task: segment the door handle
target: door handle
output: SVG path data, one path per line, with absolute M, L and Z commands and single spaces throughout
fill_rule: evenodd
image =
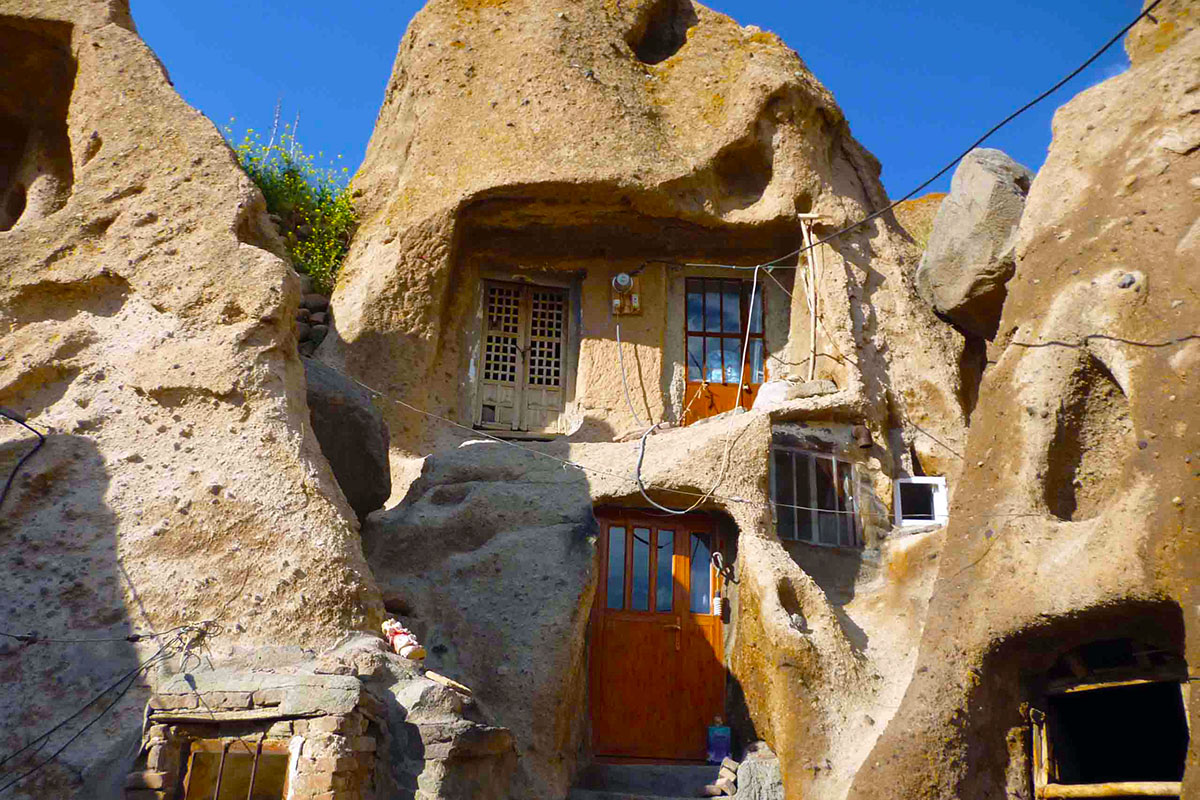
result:
M 676 652 L 681 651 L 682 629 L 681 624 L 669 624 L 663 626 L 665 630 L 673 630 L 675 633 L 675 638 Z

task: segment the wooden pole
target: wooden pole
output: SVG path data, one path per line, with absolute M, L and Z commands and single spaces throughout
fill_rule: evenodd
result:
M 1065 785 L 1061 784 L 1052 784 L 1038 788 L 1036 793 L 1038 798 L 1076 798 L 1135 797 L 1180 797 L 1182 789 L 1182 782 L 1121 782 Z
M 811 222 L 806 219 L 801 222 L 802 239 L 805 249 L 808 268 L 808 283 L 809 295 L 808 300 L 810 315 L 810 359 L 808 381 L 814 380 L 817 355 L 817 278 L 815 266 L 815 250 L 812 246 L 813 240 L 811 229 Z

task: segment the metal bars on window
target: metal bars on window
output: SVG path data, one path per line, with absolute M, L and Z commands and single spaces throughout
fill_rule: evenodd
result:
M 487 290 L 486 327 L 483 367 L 484 380 L 513 384 L 517 381 L 520 328 L 521 287 L 489 284 Z
M 750 287 L 748 282 L 735 279 L 689 278 L 686 282 L 687 381 L 737 385 L 742 378 L 743 342 L 749 337 L 746 359 L 745 382 L 751 385 L 761 384 L 765 379 L 765 352 L 762 293 L 756 291 L 752 309 L 750 305 Z
M 530 386 L 558 386 L 562 383 L 563 360 L 562 344 L 566 313 L 566 299 L 563 291 L 534 289 L 532 293 L 530 320 L 528 380 Z
M 771 480 L 772 496 L 776 512 L 777 533 L 781 539 L 801 541 L 828 546 L 854 547 L 860 544 L 854 492 L 854 465 L 835 457 L 775 445 L 772 449 Z

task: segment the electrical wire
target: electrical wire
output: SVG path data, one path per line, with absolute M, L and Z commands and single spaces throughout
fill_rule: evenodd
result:
M 83 726 L 47 758 L 0 787 L 0 794 L 21 782 L 52 762 L 84 733 L 104 716 L 110 710 L 121 701 L 136 682 L 139 675 L 159 660 L 167 646 L 163 645 L 155 655 L 124 675 L 82 709 L 34 741 L 44 740 L 64 725 L 81 714 L 88 708 L 114 689 L 124 683 L 125 685 L 109 705 L 104 707 L 96 716 Z M 33 744 L 32 743 L 6 758 L 5 762 L 27 749 Z
M 441 422 L 464 431 L 472 436 L 479 437 L 561 463 L 564 468 L 571 467 L 587 473 L 613 478 L 636 485 L 637 481 L 630 476 L 586 465 L 526 446 L 514 441 L 501 438 L 483 430 L 476 429 L 453 420 L 425 410 L 397 398 L 392 397 L 350 376 L 346 376 L 360 387 L 374 395 L 393 403 L 407 410 Z M 798 510 L 845 514 L 854 513 L 850 511 L 842 511 L 768 501 L 753 500 L 745 498 L 706 493 L 647 484 L 647 488 L 686 496 L 720 500 L 728 503 L 752 505 L 774 508 L 787 508 Z
M 0 415 L 18 424 L 32 432 L 38 437 L 38 441 L 34 447 L 18 460 L 8 477 L 3 488 L 0 492 L 0 506 L 1 508 L 21 467 L 36 453 L 41 449 L 45 442 L 45 436 L 26 422 L 26 418 L 19 413 L 8 408 L 0 407 Z
M 621 377 L 625 400 L 632 415 L 635 423 L 639 427 L 644 424 L 640 419 L 637 412 L 634 407 L 627 382 L 625 365 L 623 358 L 623 349 L 621 337 L 621 326 L 619 320 L 616 324 L 616 340 L 618 348 L 618 354 Z
M 969 153 L 1009 123 L 1053 94 L 1081 73 L 1128 33 L 1138 23 L 1149 16 L 1163 0 L 1155 0 L 1132 21 L 1124 27 L 1081 64 L 1058 82 L 993 126 L 935 174 L 900 199 L 854 223 L 818 240 L 771 261 L 758 265 L 762 267 L 798 268 L 798 264 L 794 266 L 781 263 L 840 237 L 874 220 L 890 211 L 900 204 L 914 197 L 952 169 Z M 746 270 L 753 268 L 716 264 L 686 264 L 691 267 L 710 267 Z
M 178 647 L 186 654 L 199 639 L 210 633 L 209 627 L 212 623 L 205 621 L 196 625 L 186 624 L 159 635 L 175 632 L 171 640 L 162 644 L 154 654 L 111 684 L 78 710 L 0 761 L 0 767 L 30 749 L 40 750 L 52 735 L 80 716 L 114 690 L 124 685 L 114 699 L 91 720 L 77 731 L 50 756 L 0 787 L 0 794 L 29 777 L 53 761 L 84 733 L 120 702 L 136 682 L 139 675 L 155 664 L 170 657 Z
M 79 644 L 122 642 L 138 642 L 144 639 L 158 638 L 182 629 L 187 626 L 179 626 L 163 632 L 135 633 L 122 637 L 111 637 L 76 639 L 42 637 L 33 631 L 27 634 L 16 634 L 0 630 L 0 636 L 6 637 L 29 644 L 44 643 Z

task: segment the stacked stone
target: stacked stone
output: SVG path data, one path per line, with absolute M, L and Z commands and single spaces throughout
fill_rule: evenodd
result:
M 166 800 L 169 796 L 164 789 L 175 785 L 179 779 L 182 759 L 181 746 L 178 741 L 172 741 L 174 733 L 168 725 L 154 724 L 149 729 L 144 744 L 147 749 L 145 769 L 129 773 L 126 780 L 125 800 Z
M 334 715 L 307 720 L 294 721 L 293 756 L 294 771 L 289 784 L 288 800 L 362 800 L 373 795 L 371 786 L 377 746 L 376 738 L 367 734 L 368 719 L 358 712 L 345 715 Z
M 254 744 L 260 734 L 246 732 L 246 726 L 261 727 L 262 742 L 275 754 L 286 748 L 290 760 L 287 800 L 371 800 L 376 797 L 377 751 L 387 749 L 390 740 L 382 720 L 386 710 L 365 692 L 359 699 L 365 707 L 350 712 L 272 720 L 261 715 L 269 710 L 280 710 L 286 699 L 285 690 L 275 687 L 250 691 L 210 691 L 190 694 L 155 694 L 150 703 L 150 726 L 143 742 L 144 762 L 126 778 L 124 800 L 182 800 L 176 793 L 187 767 L 183 755 L 190 744 L 200 740 Z
M 312 356 L 316 349 L 326 337 L 332 323 L 332 313 L 329 296 L 312 291 L 312 282 L 308 275 L 301 276 L 303 294 L 300 306 L 296 313 L 296 337 L 300 354 L 304 356 Z

